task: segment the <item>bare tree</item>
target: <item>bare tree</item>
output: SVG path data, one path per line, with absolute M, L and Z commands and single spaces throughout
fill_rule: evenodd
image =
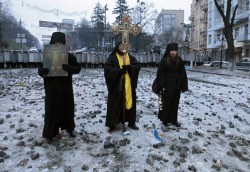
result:
M 132 13 L 131 15 L 133 23 L 139 24 L 144 32 L 147 30 L 150 31 L 151 28 L 153 33 L 154 22 L 157 17 L 158 14 L 156 9 L 155 9 L 153 4 L 152 3 L 140 2 L 133 8 L 132 9 Z
M 142 31 L 141 33 L 136 36 L 135 41 L 135 49 L 137 52 L 142 50 L 145 51 L 145 49 L 139 46 L 142 45 L 142 42 L 145 41 L 146 45 L 142 46 L 145 47 L 147 47 L 152 46 L 153 42 L 152 35 L 153 34 L 150 35 L 150 30 L 152 34 L 154 32 L 153 31 L 154 22 L 158 14 L 157 13 L 156 9 L 155 9 L 153 4 L 151 4 L 144 2 L 138 2 L 136 6 L 130 10 L 132 10 L 132 12 L 130 14 L 132 19 L 132 23 L 137 24 L 141 27 Z M 145 33 L 148 32 L 149 34 L 142 34 Z M 153 48 L 151 47 L 152 48 L 147 48 L 149 49 Z
M 171 29 L 166 30 L 163 34 L 159 35 L 158 39 L 159 45 L 159 46 L 164 47 L 166 47 L 169 43 L 174 42 L 181 44 L 182 42 L 181 31 L 182 33 L 181 28 L 177 28 L 173 30 Z
M 9 2 L 1 3 L 0 1 L 0 48 L 9 49 L 21 49 L 25 50 L 32 46 L 40 47 L 39 46 L 40 44 L 37 38 L 33 35 L 27 30 L 23 27 L 22 22 L 20 19 L 19 23 L 16 19 L 10 12 L 9 6 Z M 19 44 L 12 40 L 16 40 L 17 36 L 17 34 L 21 34 L 20 33 L 24 34 L 27 41 L 26 43 L 20 44 Z
M 223 33 L 225 36 L 227 43 L 228 46 L 227 53 L 228 58 L 232 60 L 232 64 L 229 68 L 229 70 L 233 71 L 235 68 L 235 61 L 234 52 L 235 46 L 234 47 L 233 29 L 236 12 L 238 7 L 238 3 L 233 9 L 232 6 L 232 0 L 227 0 L 227 3 L 225 13 L 224 12 L 224 4 L 220 4 L 219 5 L 218 0 L 214 0 L 216 8 L 217 8 L 223 20 L 224 24 Z M 223 0 L 222 2 L 224 2 Z

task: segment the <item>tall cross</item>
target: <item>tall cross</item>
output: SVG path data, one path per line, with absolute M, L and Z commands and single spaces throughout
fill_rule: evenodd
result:
M 113 30 L 114 35 L 116 35 L 120 33 L 122 33 L 122 45 L 121 43 L 120 48 L 123 52 L 127 52 L 129 47 L 129 34 L 131 33 L 135 36 L 139 34 L 141 31 L 141 26 L 140 28 L 137 24 L 133 25 L 131 23 L 131 18 L 128 14 L 124 14 L 121 19 L 121 25 L 114 24 L 112 27 L 112 32 Z

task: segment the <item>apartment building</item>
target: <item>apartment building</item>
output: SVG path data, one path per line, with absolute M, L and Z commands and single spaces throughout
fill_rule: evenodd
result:
M 174 34 L 178 33 L 178 30 L 181 31 L 181 27 L 184 22 L 184 10 L 174 10 L 162 9 L 162 11 L 161 11 L 156 19 L 155 24 L 155 32 L 154 30 L 155 36 L 155 40 L 159 47 L 163 45 L 160 40 L 160 38 L 166 31 L 170 31 Z M 181 33 L 180 36 L 181 38 Z
M 234 32 L 235 46 L 237 48 L 239 47 L 242 51 L 241 55 L 240 60 L 244 57 L 250 57 L 250 0 L 238 0 L 238 1 L 234 3 L 238 3 L 238 8 L 235 20 L 234 28 Z
M 191 22 L 191 40 L 190 47 L 193 51 L 196 56 L 205 56 L 207 53 L 207 22 L 208 24 L 207 17 L 208 7 L 207 0 L 193 0 L 191 6 L 191 15 L 189 18 L 189 19 Z
M 232 3 L 232 7 L 235 7 L 237 3 L 238 4 L 238 8 L 236 14 L 234 25 L 233 33 L 234 39 L 235 50 L 237 50 L 236 58 L 236 62 L 240 60 L 244 57 L 249 57 L 250 55 L 250 32 L 249 34 L 250 26 L 250 15 L 249 0 L 233 0 Z M 223 60 L 228 60 L 226 54 L 227 45 L 222 31 L 224 27 L 224 24 L 222 18 L 219 13 L 214 3 L 214 0 L 208 0 L 208 12 L 207 16 L 208 21 L 207 28 L 207 48 L 209 56 L 214 59 L 218 59 L 221 55 L 222 52 L 222 56 Z M 227 0 L 218 0 L 219 4 L 221 4 L 221 6 L 226 7 L 227 4 Z M 226 10 L 226 8 L 223 9 Z
M 155 23 L 155 33 L 157 34 L 161 34 L 165 32 L 167 30 L 174 30 L 174 29 L 179 27 L 179 29 L 181 25 L 184 21 L 184 10 L 172 10 L 162 9 L 162 10 L 158 16 Z

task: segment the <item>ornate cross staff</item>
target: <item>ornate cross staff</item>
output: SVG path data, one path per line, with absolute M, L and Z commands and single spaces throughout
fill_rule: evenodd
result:
M 129 47 L 129 33 L 131 33 L 135 36 L 139 34 L 141 30 L 141 29 L 137 24 L 133 25 L 131 23 L 131 18 L 128 14 L 124 14 L 121 19 L 121 25 L 115 24 L 112 26 L 112 30 L 115 36 L 116 35 L 122 32 L 122 43 L 120 48 L 123 52 L 127 52 Z

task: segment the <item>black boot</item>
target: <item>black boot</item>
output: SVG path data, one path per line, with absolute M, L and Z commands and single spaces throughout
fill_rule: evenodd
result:
M 181 124 L 177 122 L 173 122 L 175 123 L 171 123 L 177 127 L 181 127 Z
M 74 130 L 72 131 L 68 131 L 68 132 L 71 138 L 72 136 L 73 138 L 76 137 L 76 131 Z
M 168 123 L 165 121 L 162 122 L 164 126 L 168 126 Z
M 135 130 L 139 130 L 139 128 L 140 127 L 136 126 L 136 124 L 130 124 L 129 122 L 128 127 L 129 127 Z
M 109 127 L 108 133 L 109 132 L 111 132 L 115 130 L 117 128 L 113 125 L 112 125 L 110 126 Z

